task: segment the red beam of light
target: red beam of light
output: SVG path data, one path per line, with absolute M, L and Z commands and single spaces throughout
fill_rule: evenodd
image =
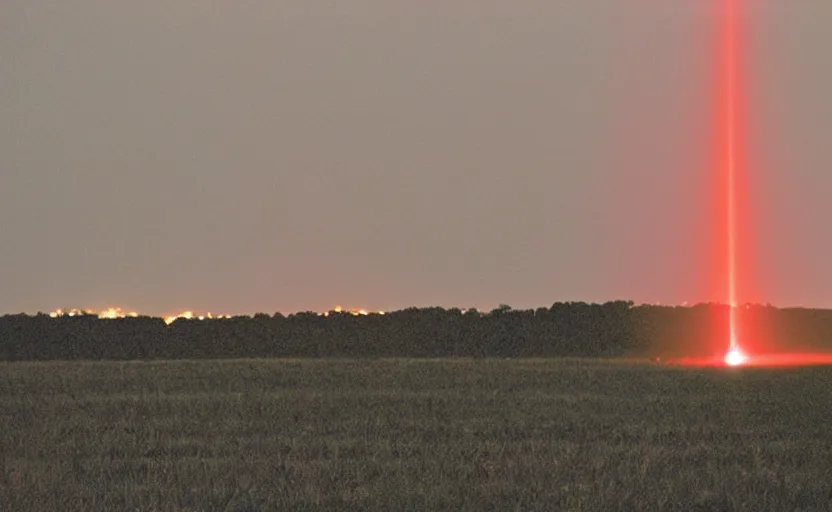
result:
M 727 318 L 721 317 L 714 326 L 720 332 L 727 336 L 727 351 L 715 357 L 688 357 L 675 360 L 671 364 L 698 367 L 767 367 L 776 368 L 818 365 L 832 365 L 832 353 L 805 352 L 787 353 L 777 351 L 763 318 L 752 309 L 741 307 L 741 303 L 753 302 L 756 298 L 753 286 L 753 246 L 750 229 L 746 137 L 746 104 L 743 20 L 745 12 L 745 0 L 722 0 L 718 14 L 720 33 L 717 80 L 716 155 L 717 224 L 714 229 L 718 235 L 716 242 L 715 289 L 722 289 L 723 299 L 728 305 Z
M 737 11 L 737 0 L 725 0 L 725 16 L 723 34 L 724 67 L 723 71 L 724 77 L 723 89 L 725 97 L 723 105 L 724 147 L 723 159 L 727 185 L 727 281 L 728 293 L 727 302 L 730 306 L 729 329 L 729 351 L 725 361 L 728 362 L 732 354 L 740 350 L 737 335 L 737 236 L 736 195 L 738 154 L 737 126 L 738 122 L 737 109 Z
M 719 232 L 724 233 L 724 271 L 720 273 L 725 281 L 726 293 L 724 300 L 729 305 L 728 332 L 728 350 L 725 357 L 726 364 L 734 365 L 743 363 L 741 343 L 746 344 L 746 331 L 741 324 L 738 309 L 741 299 L 749 300 L 750 273 L 748 269 L 750 250 L 748 222 L 746 217 L 748 206 L 745 200 L 746 184 L 746 159 L 744 139 L 745 116 L 741 113 L 745 104 L 742 60 L 741 13 L 743 9 L 742 0 L 723 0 L 721 32 L 719 82 L 719 111 L 717 119 L 719 139 L 718 164 L 718 179 L 724 188 L 724 196 L 721 200 L 725 208 L 724 223 Z M 743 271 L 741 276 L 739 265 L 743 261 Z

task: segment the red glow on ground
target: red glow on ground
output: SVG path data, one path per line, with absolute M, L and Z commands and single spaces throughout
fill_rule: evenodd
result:
M 743 361 L 735 364 L 728 363 L 727 357 L 695 358 L 682 358 L 668 362 L 669 365 L 700 368 L 751 367 L 783 368 L 809 366 L 832 365 L 832 353 L 771 353 L 767 354 L 746 354 Z

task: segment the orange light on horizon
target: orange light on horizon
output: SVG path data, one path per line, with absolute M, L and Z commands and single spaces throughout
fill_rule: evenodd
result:
M 121 307 L 109 307 L 103 310 L 71 308 L 67 309 L 59 308 L 49 313 L 50 318 L 85 316 L 95 316 L 100 319 L 108 319 L 133 318 L 140 316 L 139 312 L 133 311 L 128 311 Z M 186 310 L 179 313 L 162 316 L 163 323 L 170 325 L 179 319 L 188 320 L 200 320 L 223 319 L 231 318 L 231 315 L 221 314 L 218 315 L 211 312 L 203 314 L 198 314 L 191 310 Z M 324 316 L 329 316 L 330 312 L 345 313 L 354 316 L 385 315 L 387 313 L 383 310 L 352 309 L 346 310 L 340 306 L 336 306 L 333 310 L 318 314 Z
M 336 305 L 332 310 L 322 313 L 323 316 L 329 316 L 330 313 L 347 313 L 353 316 L 366 316 L 375 314 L 379 315 L 383 315 L 387 314 L 383 310 L 371 311 L 364 309 L 351 309 L 347 310 L 343 309 L 340 305 Z
M 136 318 L 140 316 L 138 312 L 134 311 L 128 311 L 120 307 L 109 307 L 103 310 L 68 308 L 70 309 L 59 308 L 49 313 L 50 318 L 85 316 L 94 316 L 100 319 L 111 319 Z M 210 312 L 204 315 L 197 315 L 192 311 L 186 311 L 173 315 L 164 316 L 163 319 L 168 326 L 178 319 L 196 319 L 201 320 L 230 318 L 230 315 L 215 315 Z
M 134 311 L 126 311 L 120 307 L 110 307 L 100 311 L 92 309 L 83 309 L 73 308 L 67 309 L 59 308 L 49 313 L 50 318 L 84 316 L 95 316 L 101 319 L 116 319 L 129 317 L 134 318 L 140 315 Z
M 191 310 L 187 310 L 177 314 L 164 317 L 164 322 L 168 325 L 170 325 L 179 319 L 190 320 L 199 320 L 224 319 L 232 318 L 230 315 L 216 315 L 210 312 L 203 315 L 198 315 Z

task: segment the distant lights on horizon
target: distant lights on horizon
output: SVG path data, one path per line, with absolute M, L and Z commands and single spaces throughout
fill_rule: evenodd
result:
M 193 320 L 194 319 L 198 320 L 215 319 L 226 319 L 232 317 L 229 315 L 215 315 L 209 312 L 204 315 L 195 315 L 193 311 L 185 311 L 176 315 L 168 316 L 164 318 L 164 322 L 169 325 L 179 319 Z
M 111 307 L 102 310 L 71 308 L 67 309 L 59 308 L 49 313 L 50 318 L 85 316 L 95 316 L 100 319 L 110 319 L 135 318 L 140 316 L 139 312 L 131 311 L 127 311 L 120 307 Z M 221 314 L 217 315 L 210 312 L 200 315 L 191 310 L 187 310 L 174 315 L 167 315 L 162 318 L 166 325 L 170 325 L 179 319 L 192 320 L 229 319 L 232 315 Z M 387 313 L 382 310 L 371 311 L 363 308 L 345 309 L 338 305 L 334 309 L 322 313 L 318 313 L 319 316 L 328 316 L 332 313 L 347 314 L 354 316 L 383 315 Z
M 96 316 L 101 319 L 110 319 L 125 318 L 129 317 L 134 318 L 140 315 L 136 312 L 132 311 L 128 312 L 119 307 L 112 307 L 101 311 L 97 311 L 90 309 L 82 309 L 72 308 L 65 310 L 63 308 L 59 308 L 56 310 L 49 313 L 50 318 L 56 318 L 65 316 L 69 317 L 80 316 Z
M 334 309 L 322 313 L 323 316 L 328 316 L 332 313 L 344 313 L 349 314 L 353 316 L 365 316 L 373 314 L 383 315 L 386 314 L 384 310 L 373 311 L 369 311 L 365 309 L 354 309 L 344 310 L 340 305 L 336 305 Z
M 126 311 L 120 307 L 110 307 L 100 311 L 92 309 L 85 309 L 73 308 L 67 309 L 59 308 L 49 313 L 50 318 L 84 316 L 95 316 L 100 319 L 111 319 L 136 318 L 140 316 L 138 312 L 132 311 Z M 231 315 L 215 315 L 210 312 L 204 315 L 197 315 L 192 311 L 185 311 L 178 314 L 163 317 L 164 322 L 169 325 L 178 319 L 194 319 L 198 320 L 231 318 Z
M 135 311 L 128 311 L 121 307 L 109 307 L 103 310 L 72 308 L 67 309 L 59 308 L 49 313 L 50 318 L 85 316 L 95 316 L 100 319 L 110 319 L 133 318 L 141 316 L 154 316 L 152 315 L 143 315 Z M 214 314 L 210 312 L 203 314 L 198 314 L 191 310 L 186 310 L 177 314 L 161 316 L 165 323 L 169 325 L 178 319 L 192 320 L 231 319 L 234 315 L 224 314 Z M 337 304 L 333 309 L 323 312 L 318 312 L 318 316 L 328 316 L 332 314 L 348 314 L 354 316 L 383 315 L 388 313 L 383 310 L 370 310 L 362 308 L 354 308 L 346 309 Z M 685 301 L 679 304 L 672 304 L 656 302 L 631 303 L 630 308 L 657 306 L 662 307 L 691 307 L 693 303 Z M 747 303 L 743 304 L 731 304 L 730 307 L 741 309 L 751 309 L 755 304 Z M 476 308 L 459 308 L 460 312 L 464 314 L 471 312 L 484 313 Z M 699 303 L 703 304 L 714 304 L 712 303 Z

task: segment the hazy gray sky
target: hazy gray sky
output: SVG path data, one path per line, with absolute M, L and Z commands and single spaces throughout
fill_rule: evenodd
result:
M 0 313 L 120 305 L 156 315 L 186 308 L 227 313 L 320 310 L 335 306 L 395 309 L 412 305 L 537 307 L 561 300 L 664 302 L 721 300 L 704 287 L 704 248 L 715 235 L 704 220 L 709 208 L 718 0 L 327 1 L 95 0 L 4 0 L 0 14 Z M 827 0 L 748 0 L 750 149 L 760 299 L 780 305 L 832 306 L 832 201 L 832 70 L 830 66 L 832 3 Z

